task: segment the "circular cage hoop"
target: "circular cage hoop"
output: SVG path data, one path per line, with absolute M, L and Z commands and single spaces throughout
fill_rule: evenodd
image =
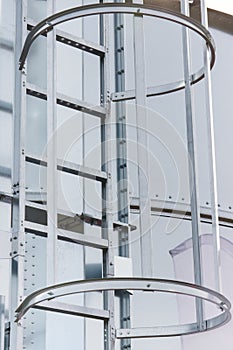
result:
M 214 41 L 209 31 L 202 25 L 188 16 L 155 6 L 152 7 L 139 4 L 109 3 L 102 3 L 100 4 L 95 4 L 71 8 L 57 13 L 46 18 L 33 27 L 33 28 L 27 37 L 19 60 L 19 69 L 22 70 L 31 46 L 34 41 L 38 36 L 49 32 L 56 26 L 60 24 L 71 20 L 94 15 L 115 14 L 120 13 L 124 14 L 143 15 L 166 20 L 178 24 L 187 28 L 198 34 L 200 36 L 205 40 L 207 47 L 210 51 L 210 68 L 212 68 L 215 62 L 215 46 Z M 154 96 L 174 92 L 185 88 L 185 80 L 181 81 L 173 82 L 155 87 L 155 91 L 152 95 Z M 204 67 L 203 67 L 195 73 L 191 74 L 189 83 L 194 84 L 204 78 Z
M 99 291 L 118 291 L 137 290 L 145 292 L 156 292 L 177 294 L 189 296 L 210 302 L 216 305 L 220 311 L 219 315 L 204 320 L 201 324 L 195 323 L 190 323 L 171 326 L 159 326 L 146 328 L 118 329 L 115 330 L 116 338 L 143 338 L 179 336 L 207 331 L 218 327 L 228 322 L 231 318 L 230 312 L 231 304 L 223 295 L 207 288 L 188 283 L 172 280 L 142 278 L 105 278 L 98 279 L 75 281 L 54 285 L 45 288 L 37 291 L 26 297 L 24 301 L 20 305 L 16 311 L 16 322 L 20 321 L 27 311 L 34 307 L 38 307 L 40 303 L 61 297 L 81 293 Z

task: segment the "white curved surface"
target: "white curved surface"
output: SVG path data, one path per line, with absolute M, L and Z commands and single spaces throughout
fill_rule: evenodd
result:
M 215 330 L 207 334 L 201 334 L 197 337 L 190 336 L 182 337 L 182 350 L 206 350 L 204 349 L 219 350 L 219 343 L 224 350 L 229 350 L 232 348 L 233 336 L 232 328 L 233 324 L 232 318 L 230 322 L 219 330 Z M 192 274 L 192 242 L 190 238 L 170 251 L 173 260 L 176 278 L 188 280 Z M 231 300 L 233 300 L 232 280 L 229 278 L 229 274 L 233 267 L 233 243 L 227 239 L 221 237 L 221 253 L 222 271 L 223 293 Z M 214 285 L 213 265 L 212 248 L 212 238 L 211 234 L 205 234 L 201 236 L 201 245 L 203 265 L 203 279 L 204 285 L 209 287 Z M 184 298 L 181 303 L 179 296 L 178 299 L 180 323 L 185 322 L 187 314 L 191 313 L 193 309 L 192 301 L 186 299 L 184 304 Z M 207 306 L 206 312 L 211 313 L 211 311 Z

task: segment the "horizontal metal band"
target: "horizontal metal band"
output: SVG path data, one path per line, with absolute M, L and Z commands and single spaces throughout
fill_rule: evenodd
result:
M 149 97 L 158 96 L 166 94 L 175 92 L 181 90 L 185 88 L 185 80 L 180 80 L 182 81 L 178 81 L 153 87 L 148 87 L 146 91 L 146 96 Z M 122 101 L 131 100 L 135 99 L 135 91 L 133 88 L 132 90 L 128 90 L 119 92 L 112 93 L 111 96 L 111 100 L 114 102 Z M 194 84 L 201 80 L 204 76 L 204 70 L 202 67 L 199 71 L 194 74 L 193 73 L 190 77 L 190 82 L 192 86 Z
M 167 337 L 182 336 L 196 333 L 203 332 L 217 328 L 222 325 L 226 324 L 230 320 L 228 312 L 219 315 L 203 322 L 201 330 L 196 323 L 185 324 L 168 326 L 147 327 L 127 329 L 116 329 L 116 338 L 120 339 L 131 338 L 129 339 L 138 338 L 146 338 Z
M 212 36 L 206 28 L 196 21 L 179 13 L 175 13 L 169 10 L 157 7 L 151 7 L 139 4 L 127 4 L 106 3 L 102 4 L 95 4 L 72 8 L 62 11 L 44 19 L 34 27 L 28 35 L 21 54 L 19 62 L 19 69 L 22 70 L 30 48 L 33 42 L 38 36 L 51 30 L 57 25 L 64 22 L 83 17 L 101 14 L 124 13 L 130 14 L 152 16 L 150 17 L 160 18 L 185 26 L 203 37 L 211 51 L 211 60 L 210 64 L 212 68 L 215 61 L 215 45 Z
M 197 323 L 173 326 L 164 326 L 158 327 L 120 330 L 116 330 L 116 338 L 133 338 L 138 337 L 142 338 L 147 337 L 172 336 L 181 335 L 200 332 L 215 328 L 229 321 L 231 317 L 230 312 L 231 304 L 224 296 L 210 289 L 192 284 L 178 281 L 160 279 L 138 278 L 105 278 L 103 279 L 94 279 L 78 281 L 74 281 L 50 286 L 37 291 L 26 297 L 24 301 L 20 305 L 16 311 L 16 321 L 20 320 L 30 308 L 37 306 L 46 301 L 53 300 L 60 297 L 73 294 L 97 291 L 122 290 L 140 290 L 145 292 L 152 291 L 185 295 L 203 299 L 216 305 L 221 312 L 219 315 L 204 321 L 201 328 L 197 327 Z

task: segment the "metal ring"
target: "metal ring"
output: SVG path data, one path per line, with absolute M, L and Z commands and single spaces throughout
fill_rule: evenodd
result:
M 222 313 L 220 315 L 204 320 L 201 327 L 196 323 L 178 325 L 176 326 L 163 326 L 146 328 L 124 329 L 116 330 L 116 338 L 139 338 L 150 337 L 173 336 L 177 336 L 201 332 L 216 328 L 226 323 L 231 319 L 230 312 L 231 304 L 224 296 L 210 289 L 192 284 L 178 281 L 161 279 L 137 278 L 104 278 L 99 279 L 75 281 L 54 285 L 45 288 L 37 291 L 26 297 L 16 311 L 16 321 L 18 322 L 25 314 L 28 310 L 44 301 L 53 299 L 68 295 L 95 291 L 124 290 L 158 291 L 157 292 L 178 294 L 190 296 L 211 302 L 217 306 Z
M 103 4 L 95 4 L 71 8 L 55 14 L 39 22 L 31 31 L 28 35 L 23 48 L 19 61 L 19 69 L 22 70 L 26 60 L 28 53 L 33 42 L 39 35 L 46 33 L 53 29 L 54 26 L 70 20 L 93 15 L 108 14 L 119 13 L 139 15 L 138 14 L 164 19 L 184 26 L 195 32 L 203 38 L 211 52 L 210 63 L 210 67 L 212 68 L 215 62 L 215 46 L 213 38 L 207 29 L 199 23 L 191 18 L 179 13 L 175 13 L 172 11 L 158 7 L 151 7 L 139 4 L 109 3 L 105 3 Z M 161 90 L 158 95 L 169 93 L 183 89 L 185 84 L 182 85 L 180 81 L 172 83 L 172 87 L 164 85 L 161 86 Z M 190 76 L 190 81 L 192 85 L 204 78 L 204 68 L 202 68 L 198 71 Z

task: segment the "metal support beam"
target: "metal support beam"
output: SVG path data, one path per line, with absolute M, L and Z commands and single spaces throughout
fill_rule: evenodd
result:
M 47 34 L 47 87 L 48 91 L 47 94 L 47 149 L 46 147 L 47 155 L 47 212 L 48 228 L 47 251 L 47 284 L 56 283 L 56 272 L 57 240 L 57 148 L 56 129 L 57 125 L 56 108 L 56 51 L 55 47 L 56 37 L 56 31 L 55 29 Z M 53 0 L 49 0 L 47 10 L 48 14 L 53 14 L 55 10 L 55 5 Z
M 23 327 L 19 324 L 15 324 L 15 311 L 20 302 L 22 301 L 24 293 L 24 262 L 25 246 L 24 223 L 25 207 L 24 209 L 25 197 L 25 131 L 26 109 L 26 76 L 24 70 L 20 71 L 19 72 L 17 62 L 22 46 L 22 44 L 27 34 L 26 23 L 23 19 L 27 17 L 26 10 L 26 1 L 15 1 L 15 19 L 16 23 L 15 32 L 15 43 L 14 47 L 15 55 L 15 84 L 14 95 L 13 118 L 13 131 L 14 135 L 12 176 L 12 186 L 14 189 L 12 204 L 12 245 L 11 278 L 10 313 L 10 344 L 11 350 L 22 350 L 23 346 Z
M 57 30 L 56 40 L 67 45 L 71 46 L 86 52 L 96 55 L 100 57 L 104 57 L 106 51 L 104 47 L 95 43 L 93 43 L 82 38 L 77 37 L 69 33 L 61 31 L 62 30 Z
M 56 104 L 57 100 L 56 95 L 56 71 L 57 67 L 56 62 L 56 29 L 55 29 L 47 34 L 47 136 L 46 154 L 47 156 L 47 171 L 46 175 L 47 181 L 47 226 L 46 255 L 46 281 L 47 285 L 56 283 L 57 279 L 57 204 L 57 186 L 58 182 L 57 177 L 57 135 L 56 131 L 57 125 L 57 108 Z M 47 0 L 47 14 L 50 15 L 54 13 L 55 9 L 55 0 Z M 50 339 L 51 336 L 49 328 L 45 334 L 45 347 L 47 350 Z M 45 325 L 50 321 L 46 316 Z
M 111 111 L 110 90 L 110 65 L 109 48 L 110 42 L 109 38 L 110 30 L 110 20 L 109 16 L 100 16 L 100 44 L 106 46 L 106 53 L 105 57 L 101 59 L 100 66 L 100 87 L 102 102 L 106 110 L 106 118 L 101 120 L 101 153 L 102 171 L 113 175 L 113 144 L 112 146 L 113 132 L 112 128 L 113 124 Z M 102 237 L 108 240 L 108 249 L 105 251 L 103 264 L 104 268 L 104 277 L 114 277 L 114 259 L 113 236 L 113 223 L 114 219 L 113 210 L 113 187 L 112 178 L 110 174 L 107 182 L 102 185 Z M 114 291 L 109 291 L 104 294 L 104 305 L 105 309 L 109 310 L 109 320 L 105 323 L 104 338 L 105 336 L 104 346 L 106 350 L 115 350 L 115 310 Z
M 183 58 L 185 86 L 186 127 L 187 129 L 187 139 L 189 162 L 189 179 L 190 195 L 191 205 L 192 227 L 193 250 L 194 270 L 194 280 L 197 285 L 202 285 L 202 276 L 201 257 L 200 242 L 199 238 L 200 234 L 200 209 L 198 180 L 197 163 L 196 136 L 194 115 L 193 100 L 190 78 L 191 61 L 190 56 L 190 47 L 189 30 L 183 26 L 182 30 L 183 50 Z M 203 325 L 203 304 L 200 299 L 196 299 L 196 314 L 198 326 L 202 329 Z M 181 12 L 187 16 L 189 16 L 189 5 L 188 0 L 181 0 Z
M 106 182 L 108 177 L 107 173 L 99 170 L 86 167 L 79 165 L 78 164 L 58 159 L 57 164 L 57 169 L 63 172 L 84 177 L 90 179 L 102 182 Z
M 147 121 L 146 100 L 145 66 L 144 47 L 144 34 L 143 17 L 139 14 L 134 16 L 134 50 L 135 72 L 136 109 L 137 133 L 137 146 L 138 168 L 138 180 L 139 192 L 140 212 L 140 216 L 139 220 L 140 224 L 140 234 L 141 256 L 141 272 L 143 277 L 153 277 L 152 249 L 152 234 L 151 227 L 150 208 L 149 185 L 149 170 L 148 147 L 147 131 L 148 129 Z
M 94 236 L 90 236 L 62 229 L 58 229 L 58 239 L 65 239 L 74 243 L 75 243 L 96 248 L 97 249 L 107 249 L 108 247 L 108 241 L 107 239 L 99 238 Z
M 127 167 L 128 167 L 126 135 L 126 108 L 125 103 L 120 101 L 116 105 L 116 132 L 117 154 L 117 173 L 118 195 L 118 220 L 126 225 L 124 226 L 118 227 L 119 255 L 125 257 L 129 257 L 129 224 L 128 226 L 129 218 L 129 206 L 128 179 L 128 174 Z M 125 90 L 125 69 L 124 36 L 124 14 L 114 14 L 114 39 L 115 48 L 114 46 L 115 54 L 115 90 L 116 92 Z M 130 297 L 128 292 L 120 292 L 120 324 L 121 328 L 131 328 L 130 313 Z M 132 348 L 130 339 L 121 339 L 121 349 L 123 350 Z
M 97 181 L 104 182 L 106 182 L 108 178 L 108 174 L 105 172 L 95 169 L 88 167 L 83 166 L 76 163 L 70 162 L 65 160 L 57 159 L 57 170 L 68 173 L 74 175 L 79 176 Z M 36 158 L 35 157 L 31 155 L 27 155 L 26 157 L 26 161 L 36 165 L 43 166 L 47 167 L 48 162 L 46 157 L 42 159 Z
M 118 192 L 118 218 L 120 222 L 128 223 L 128 196 L 127 173 L 127 157 L 126 134 L 126 108 L 124 103 L 120 102 L 116 104 L 116 118 L 117 156 L 117 170 Z M 122 14 L 115 14 L 114 17 L 115 51 L 115 87 L 116 91 L 121 91 L 125 89 L 125 74 L 124 51 L 124 19 Z M 129 254 L 126 252 L 121 255 L 126 256 Z
M 103 107 L 99 106 L 94 106 L 91 104 L 69 96 L 60 93 L 56 93 L 56 103 L 65 107 L 73 109 L 91 115 L 101 118 L 105 118 L 105 110 Z M 27 94 L 44 100 L 47 100 L 47 92 L 46 90 L 36 86 L 32 84 L 27 83 Z
M 74 98 L 68 97 L 65 95 L 58 93 L 57 96 L 57 102 L 59 105 L 63 105 L 65 107 L 71 108 L 82 112 L 87 114 L 95 116 L 101 118 L 105 118 L 105 110 L 103 107 L 99 106 L 94 106 L 90 103 L 82 101 L 79 100 Z
M 48 232 L 48 228 L 47 226 L 32 222 L 28 221 L 26 221 L 24 222 L 25 230 L 30 230 L 35 231 L 42 232 L 47 234 Z
M 35 310 L 36 309 L 47 311 L 56 312 L 64 314 L 82 317 L 100 320 L 108 320 L 109 318 L 109 312 L 106 310 L 97 309 L 86 307 L 75 305 L 60 302 L 50 301 L 45 301 L 44 302 L 34 306 Z
M 216 167 L 215 137 L 214 134 L 213 108 L 212 99 L 211 78 L 210 71 L 209 60 L 210 54 L 208 45 L 204 45 L 203 50 L 205 82 L 205 92 L 207 125 L 209 156 L 209 163 L 210 185 L 212 217 L 212 224 L 213 244 L 214 266 L 215 286 L 216 290 L 220 291 L 222 290 L 221 281 L 221 270 L 220 247 L 220 239 L 219 224 L 217 184 Z M 208 21 L 207 8 L 205 0 L 200 0 L 201 10 L 201 17 L 202 25 L 208 29 Z

